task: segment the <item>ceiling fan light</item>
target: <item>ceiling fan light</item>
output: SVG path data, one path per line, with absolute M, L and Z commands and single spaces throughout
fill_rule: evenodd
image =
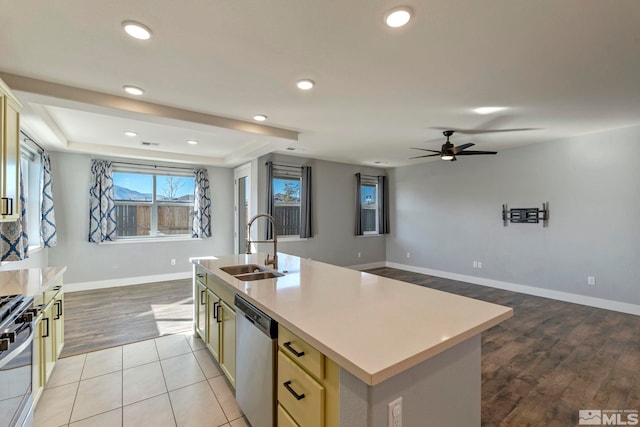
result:
M 441 157 L 442 160 L 453 160 L 454 156 L 449 154 L 443 154 Z

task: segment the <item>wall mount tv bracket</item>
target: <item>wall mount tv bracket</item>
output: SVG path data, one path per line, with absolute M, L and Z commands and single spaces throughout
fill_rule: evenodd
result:
M 508 209 L 507 204 L 502 204 L 502 216 L 503 224 L 506 228 L 509 222 L 514 223 L 538 223 L 542 221 L 543 227 L 548 227 L 549 215 L 549 203 L 545 201 L 542 205 L 542 209 L 534 208 L 514 208 Z

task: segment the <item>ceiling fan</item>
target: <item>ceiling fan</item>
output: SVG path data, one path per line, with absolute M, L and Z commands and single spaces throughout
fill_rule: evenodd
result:
M 442 133 L 447 139 L 445 143 L 442 146 L 440 151 L 420 148 L 410 147 L 413 149 L 430 152 L 434 154 L 430 154 L 414 157 L 410 159 L 440 156 L 442 160 L 456 161 L 457 160 L 456 156 L 465 155 L 494 155 L 498 153 L 494 151 L 488 151 L 466 150 L 476 144 L 472 143 L 466 143 L 455 147 L 448 139 L 456 132 L 453 130 L 446 130 Z M 470 132 L 462 132 L 465 133 L 472 133 Z

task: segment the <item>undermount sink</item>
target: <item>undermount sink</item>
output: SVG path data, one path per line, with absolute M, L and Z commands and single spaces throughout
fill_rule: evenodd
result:
M 233 276 L 244 274 L 251 273 L 263 272 L 267 270 L 266 268 L 255 264 L 243 264 L 241 265 L 235 265 L 219 268 L 223 271 Z
M 240 264 L 242 265 L 237 265 L 222 267 L 219 269 L 229 274 L 242 281 L 251 281 L 281 277 L 285 275 L 282 273 L 271 271 L 264 267 L 256 264 Z
M 276 272 L 267 271 L 263 271 L 263 272 L 235 275 L 236 278 L 243 281 L 251 281 L 258 280 L 275 278 L 284 276 L 284 274 Z

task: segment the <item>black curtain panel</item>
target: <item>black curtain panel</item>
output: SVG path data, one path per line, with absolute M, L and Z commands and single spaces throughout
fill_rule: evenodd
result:
M 300 215 L 301 213 L 300 234 L 300 238 L 309 238 L 313 237 L 312 210 L 312 190 L 311 167 L 307 166 L 303 166 L 301 172 L 302 172 L 301 179 L 301 196 Z
M 362 227 L 361 214 L 361 173 L 355 174 L 356 180 L 356 191 L 355 198 L 356 202 L 355 209 L 355 235 L 359 236 L 363 235 Z

